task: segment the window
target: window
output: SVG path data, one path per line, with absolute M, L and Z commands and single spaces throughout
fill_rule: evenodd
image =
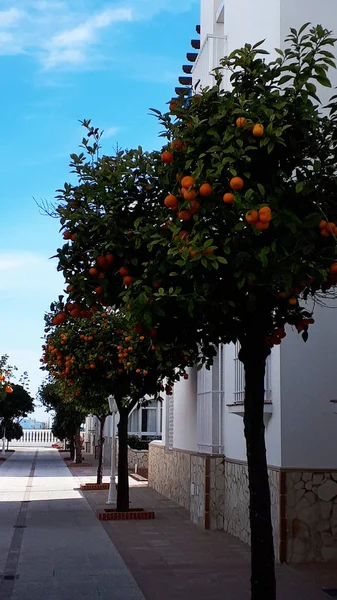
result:
M 234 370 L 234 403 L 241 404 L 244 402 L 245 390 L 245 378 L 244 365 L 239 359 L 240 345 L 238 341 L 235 345 Z M 265 402 L 267 403 L 271 402 L 271 356 L 268 356 L 266 363 L 265 384 Z

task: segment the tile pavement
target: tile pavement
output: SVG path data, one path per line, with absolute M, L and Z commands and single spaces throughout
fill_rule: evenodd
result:
M 250 556 L 249 547 L 225 532 L 217 531 L 203 531 L 190 522 L 187 511 L 149 488 L 146 484 L 130 479 L 131 489 L 131 505 L 155 511 L 156 517 L 154 521 L 113 522 L 101 523 L 148 600 L 240 600 L 249 600 L 249 576 Z M 277 565 L 278 600 L 328 600 L 328 596 L 321 591 L 323 587 L 330 588 L 337 588 L 337 565 L 304 565 L 295 567 Z M 94 511 L 105 507 L 107 492 L 93 491 L 84 493 Z M 76 471 L 76 477 L 79 483 L 90 481 L 94 476 L 94 468 Z M 108 470 L 103 480 L 108 481 Z

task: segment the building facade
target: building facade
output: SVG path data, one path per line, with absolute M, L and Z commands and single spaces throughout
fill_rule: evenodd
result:
M 272 502 L 272 515 L 276 555 L 281 562 L 337 561 L 337 404 L 330 401 L 337 397 L 335 370 L 337 343 L 334 327 L 337 322 L 336 312 L 328 308 L 315 307 L 315 321 L 307 345 L 289 326 L 281 346 L 275 348 L 268 360 L 265 387 L 265 416 L 267 455 Z M 205 528 L 222 529 L 249 543 L 249 495 L 243 420 L 244 372 L 238 357 L 239 345 L 220 346 L 217 358 L 211 370 L 191 371 L 189 379 L 176 384 L 173 395 L 166 398 L 163 423 L 163 441 L 150 444 L 149 484 L 190 511 L 191 520 Z M 332 29 L 335 38 L 337 33 L 337 12 L 334 0 L 318 3 L 314 0 L 273 0 L 201 0 L 200 44 L 192 44 L 199 52 L 187 55 L 194 64 L 190 70 L 194 89 L 213 84 L 212 72 L 222 57 L 248 42 L 253 44 L 264 38 L 272 60 L 276 55 L 274 48 L 282 48 L 290 27 L 298 29 L 307 21 Z M 323 104 L 333 92 L 322 88 L 320 94 Z M 225 72 L 223 86 L 228 90 L 230 83 Z M 336 72 L 330 74 L 333 86 L 337 85 Z M 337 303 L 330 302 L 331 308 L 337 308 Z

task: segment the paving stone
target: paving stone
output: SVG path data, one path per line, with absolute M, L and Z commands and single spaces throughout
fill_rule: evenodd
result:
M 145 600 L 142 592 L 111 541 L 100 524 L 86 500 L 79 491 L 74 490 L 78 484 L 57 451 L 43 448 L 38 451 L 34 476 L 30 479 L 29 496 L 30 501 L 24 515 L 26 525 L 12 567 L 20 576 L 14 583 L 11 600 L 95 600 Z M 0 555 L 2 572 L 4 569 L 13 536 L 13 526 L 17 520 L 26 493 L 26 489 L 35 451 L 25 449 L 17 451 L 0 469 Z M 96 570 L 92 560 L 94 555 L 100 568 Z M 0 581 L 0 598 L 7 597 L 2 593 Z M 110 571 L 115 576 L 109 577 Z

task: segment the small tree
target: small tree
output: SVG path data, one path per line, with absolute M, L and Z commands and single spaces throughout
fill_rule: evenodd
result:
M 23 430 L 22 427 L 19 422 L 11 420 L 7 420 L 9 421 L 3 421 L 1 424 L 2 431 L 4 428 L 5 430 L 7 442 L 7 451 L 9 448 L 9 444 L 13 439 L 18 440 L 20 440 L 23 434 Z
M 119 445 L 117 510 L 129 510 L 128 459 L 127 455 L 128 435 L 128 422 L 129 414 L 137 404 L 148 402 L 148 397 L 157 398 L 164 389 L 163 380 L 168 379 L 166 389 L 169 393 L 174 382 L 183 374 L 176 371 L 173 366 L 158 362 L 152 335 L 144 335 L 132 329 L 123 313 L 96 313 L 91 319 L 67 317 L 64 323 L 50 329 L 51 322 L 55 322 L 55 315 L 66 314 L 59 305 L 54 307 L 54 313 L 46 316 L 47 334 L 43 360 L 45 367 L 63 389 L 63 393 L 69 397 L 74 405 L 80 406 L 86 413 L 96 414 L 100 420 L 101 426 L 100 454 L 97 477 L 98 484 L 102 481 L 102 467 L 103 429 L 105 418 L 109 412 L 108 403 L 109 394 L 114 396 L 119 410 L 119 423 L 118 427 Z
M 61 440 L 68 440 L 70 447 L 70 457 L 78 464 L 82 462 L 82 450 L 80 436 L 80 428 L 85 416 L 82 410 L 69 401 L 66 395 L 63 394 L 61 386 L 56 382 L 50 381 L 45 381 L 39 389 L 39 397 L 42 403 L 47 409 L 55 412 L 52 425 L 52 432 L 54 436 Z

